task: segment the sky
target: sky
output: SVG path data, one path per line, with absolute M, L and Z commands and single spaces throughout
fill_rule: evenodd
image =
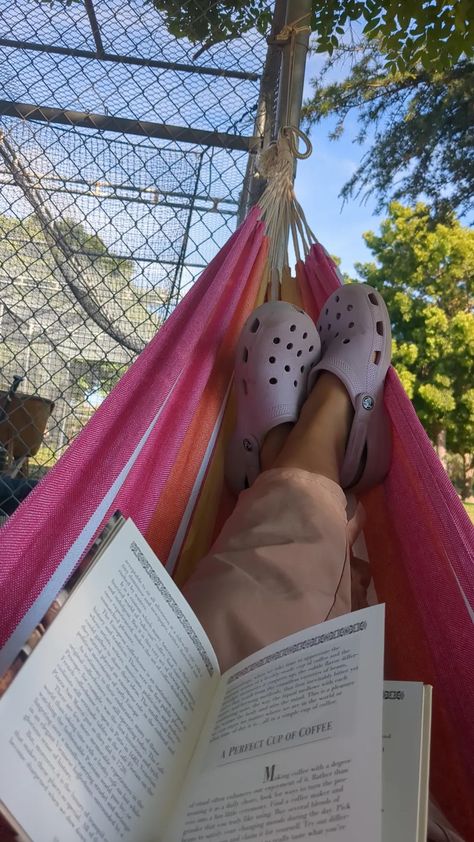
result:
M 357 167 L 364 150 L 352 141 L 357 131 L 355 116 L 347 122 L 347 127 L 342 137 L 336 141 L 329 141 L 328 134 L 333 122 L 327 119 L 311 129 L 309 134 L 313 147 L 313 152 L 309 159 L 298 162 L 295 186 L 297 196 L 306 214 L 310 227 L 327 250 L 341 259 L 341 271 L 354 275 L 354 262 L 363 262 L 371 259 L 371 255 L 362 238 L 363 233 L 369 230 L 377 230 L 383 216 L 375 213 L 375 199 L 370 199 L 362 204 L 360 199 L 351 199 L 344 204 L 338 194 Z M 308 60 L 305 79 L 304 98 L 311 95 L 311 81 L 322 61 L 321 56 L 311 55 Z

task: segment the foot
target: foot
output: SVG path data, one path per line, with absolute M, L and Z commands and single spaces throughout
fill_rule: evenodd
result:
M 353 417 L 342 464 L 340 478 L 342 487 L 362 491 L 380 482 L 388 472 L 391 454 L 391 442 L 390 423 L 384 406 L 383 395 L 384 383 L 391 356 L 391 328 L 389 315 L 381 295 L 370 286 L 361 284 L 344 285 L 330 296 L 323 308 L 318 321 L 318 328 L 322 345 L 322 356 L 320 361 L 310 372 L 308 388 L 312 390 L 323 372 L 333 374 L 346 390 L 353 409 Z
M 320 358 L 320 340 L 315 325 L 305 312 L 285 302 L 269 302 L 256 309 L 244 325 L 237 349 L 234 384 L 237 400 L 237 415 L 236 428 L 229 447 L 226 460 L 226 477 L 232 489 L 237 492 L 250 485 L 261 470 L 260 453 L 269 432 L 280 427 L 293 424 L 297 421 L 302 404 L 306 398 L 308 371 Z M 278 441 L 283 442 L 282 431 L 267 441 L 264 449 L 266 453 L 265 464 L 275 455 L 278 448 Z
M 260 451 L 260 465 L 262 472 L 273 467 L 277 458 L 285 445 L 289 435 L 294 427 L 294 423 L 283 423 L 271 429 L 266 435 Z

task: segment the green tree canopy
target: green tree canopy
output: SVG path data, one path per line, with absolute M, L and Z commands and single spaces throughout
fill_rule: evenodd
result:
M 238 37 L 255 26 L 263 35 L 271 22 L 272 16 L 272 5 L 266 0 L 206 0 L 190 0 L 184 3 L 177 3 L 173 0 L 149 0 L 159 12 L 163 13 L 168 30 L 175 37 L 180 38 L 185 37 L 195 44 L 201 42 L 209 46 L 216 43 Z
M 420 57 L 425 67 L 441 69 L 451 65 L 465 55 L 471 55 L 474 44 L 474 5 L 471 0 L 312 0 L 311 28 L 316 35 L 318 51 L 332 53 L 343 41 L 348 26 L 357 21 L 362 21 L 364 34 L 370 39 L 382 40 L 384 53 L 388 65 L 400 69 L 410 68 Z M 262 34 L 266 32 L 271 21 L 273 4 L 265 0 L 191 0 L 181 4 L 171 0 L 148 0 L 162 13 L 170 33 L 176 37 L 186 37 L 194 43 L 200 42 L 207 46 L 239 36 L 255 26 Z
M 472 94 L 474 87 L 474 62 L 463 60 L 445 71 L 428 72 L 420 62 L 412 71 L 387 72 L 386 58 L 377 44 L 364 43 L 341 48 L 326 63 L 314 84 L 314 94 L 305 104 L 303 112 L 307 125 L 318 124 L 324 117 L 335 116 L 336 124 L 329 137 L 336 140 L 343 132 L 347 116 L 354 112 L 357 116 L 360 131 L 355 139 L 358 143 L 372 142 L 358 168 L 341 192 L 343 198 L 373 194 L 377 197 L 379 211 L 388 199 L 412 203 L 427 196 L 440 217 L 452 208 L 461 216 L 470 210 L 474 193 L 474 114 Z M 348 66 L 348 72 L 342 80 L 330 81 L 335 68 L 341 69 Z
M 448 449 L 468 460 L 468 467 L 472 472 L 474 447 L 474 231 L 464 227 L 454 218 L 442 224 L 433 220 L 427 206 L 422 204 L 409 208 L 393 203 L 378 235 L 370 231 L 364 238 L 376 261 L 356 265 L 358 274 L 383 294 L 391 316 L 393 335 L 393 362 L 424 426 L 434 443 L 444 431 Z
M 363 33 L 369 41 L 380 41 L 388 68 L 404 70 L 413 66 L 420 60 L 426 69 L 441 69 L 451 66 L 464 55 L 472 54 L 474 43 L 474 6 L 471 0 L 312 0 L 312 28 L 317 36 L 317 52 L 331 52 L 341 45 L 347 26 L 356 21 L 363 21 Z

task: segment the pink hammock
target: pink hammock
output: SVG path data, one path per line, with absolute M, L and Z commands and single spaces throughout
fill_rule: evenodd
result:
M 268 242 L 258 208 L 253 210 L 58 462 L 1 530 L 1 560 L 0 673 L 6 668 L 114 510 L 132 518 L 180 584 L 209 547 L 216 530 L 234 503 L 223 485 L 223 452 L 232 421 L 232 400 L 228 400 L 236 341 L 246 316 L 263 300 L 268 280 L 267 258 Z M 364 497 L 369 522 L 365 533 L 378 599 L 387 603 L 387 677 L 423 681 L 434 684 L 434 707 L 432 788 L 440 806 L 466 840 L 474 838 L 474 637 L 472 633 L 474 594 L 472 526 L 393 370 L 389 372 L 385 398 L 394 428 L 393 466 L 384 484 Z M 297 283 L 284 278 L 281 297 L 302 302 L 315 319 L 328 294 L 340 283 L 334 264 L 320 245 L 313 245 L 305 262 L 297 265 Z

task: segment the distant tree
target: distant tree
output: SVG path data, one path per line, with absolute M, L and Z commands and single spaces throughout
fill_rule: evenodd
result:
M 391 316 L 393 333 L 393 362 L 423 424 L 434 444 L 446 443 L 448 450 L 460 456 L 464 466 L 464 485 L 462 492 L 465 497 L 471 493 L 474 469 L 474 232 L 452 218 L 445 224 L 433 221 L 427 206 L 422 204 L 410 209 L 394 202 L 378 236 L 371 231 L 363 237 L 376 260 L 372 263 L 356 264 L 356 270 L 363 280 L 380 290 L 386 301 Z
M 78 399 L 92 407 L 100 403 L 110 392 L 118 382 L 127 368 L 127 363 L 116 363 L 105 360 L 90 360 L 78 357 L 70 367 L 75 389 Z
M 134 267 L 133 261 L 114 256 L 100 235 L 91 231 L 82 223 L 67 217 L 54 220 L 54 237 L 43 225 L 35 213 L 20 220 L 0 213 L 0 236 L 4 237 L 3 262 L 7 261 L 11 271 L 20 272 L 37 263 L 39 257 L 33 252 L 27 252 L 20 246 L 22 242 L 38 246 L 47 274 L 51 272 L 50 254 L 54 257 L 64 282 L 84 311 L 85 320 L 89 319 L 121 346 L 134 352 L 139 352 L 152 337 L 162 322 L 161 307 L 166 298 L 166 292 L 158 289 L 143 290 L 133 281 Z M 22 295 L 11 290 L 10 299 Z
M 130 280 L 133 273 L 133 264 L 131 260 L 118 259 L 111 254 L 108 247 L 99 234 L 90 232 L 83 224 L 66 217 L 57 221 L 56 223 L 61 233 L 78 256 L 85 256 L 93 263 L 96 269 L 102 272 L 104 277 L 111 273 L 117 273 L 125 280 Z
M 474 87 L 474 61 L 462 60 L 450 68 L 435 71 L 424 68 L 424 57 L 410 70 L 392 72 L 387 66 L 387 57 L 381 49 L 381 42 L 371 43 L 366 41 L 337 49 L 313 82 L 314 92 L 304 105 L 303 116 L 307 125 L 319 124 L 326 117 L 335 117 L 336 123 L 330 135 L 331 139 L 338 139 L 344 130 L 347 117 L 353 114 L 358 118 L 359 130 L 355 140 L 360 144 L 370 141 L 370 147 L 353 175 L 340 192 L 343 198 L 373 194 L 378 198 L 378 211 L 386 205 L 387 200 L 401 200 L 411 205 L 421 198 L 428 197 L 440 218 L 453 209 L 460 217 L 470 210 L 474 193 L 474 112 L 472 94 Z M 336 82 L 333 78 L 335 69 L 346 74 Z

